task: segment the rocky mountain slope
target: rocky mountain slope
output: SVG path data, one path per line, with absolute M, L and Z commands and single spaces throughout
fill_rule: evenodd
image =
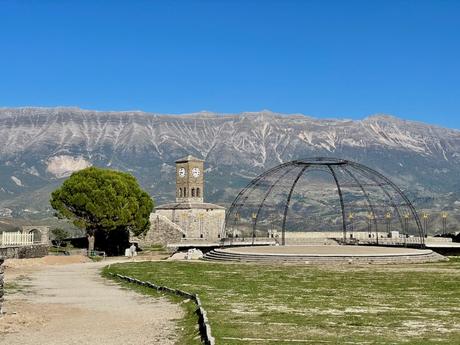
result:
M 137 112 L 104 112 L 88 111 L 75 108 L 2 108 L 0 112 L 0 216 L 38 219 L 52 215 L 48 202 L 49 193 L 73 171 L 92 165 L 114 168 L 132 172 L 159 203 L 174 199 L 174 160 L 188 153 L 206 159 L 207 200 L 227 205 L 249 180 L 268 168 L 293 159 L 315 156 L 330 156 L 346 158 L 368 165 L 390 177 L 406 191 L 419 208 L 446 209 L 455 214 L 460 206 L 460 131 L 432 126 L 384 115 L 371 116 L 361 121 L 316 119 L 299 114 L 291 115 L 277 114 L 269 111 L 235 114 L 218 114 L 206 112 L 182 115 L 167 115 Z

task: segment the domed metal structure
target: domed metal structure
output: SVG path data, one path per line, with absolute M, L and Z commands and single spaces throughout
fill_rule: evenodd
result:
M 400 188 L 380 173 L 366 166 L 351 161 L 333 158 L 318 157 L 292 161 L 270 169 L 250 182 L 238 195 L 227 212 L 224 237 L 232 241 L 250 241 L 255 242 L 269 239 L 282 245 L 317 241 L 322 238 L 334 239 L 338 242 L 391 245 L 400 245 L 424 247 L 424 232 L 415 208 Z

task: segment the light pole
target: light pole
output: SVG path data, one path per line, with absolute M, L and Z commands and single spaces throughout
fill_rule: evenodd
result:
M 407 235 L 408 235 L 408 224 L 410 216 L 409 213 L 405 213 L 404 216 L 404 234 Z
M 425 212 L 423 212 L 422 216 L 424 223 L 424 235 L 426 238 L 427 234 L 427 227 L 429 215 Z
M 235 213 L 235 218 L 236 230 L 234 227 L 233 230 L 232 238 L 233 240 L 236 236 L 237 235 L 236 232 L 238 228 L 239 224 L 240 216 L 238 212 Z
M 441 217 L 442 215 L 442 231 L 443 235 L 446 235 L 447 233 L 447 219 L 448 213 L 446 212 L 442 212 Z
M 390 235 L 391 233 L 391 220 L 392 216 L 390 212 L 387 212 L 385 215 L 386 222 L 387 234 Z
M 404 244 L 406 247 L 406 240 L 408 236 L 408 224 L 410 216 L 409 213 L 405 213 L 404 216 Z
M 252 245 L 254 245 L 256 234 L 256 225 L 257 215 L 254 211 L 252 214 L 253 225 L 252 238 Z
M 367 216 L 368 220 L 368 226 L 369 238 L 371 238 L 372 232 L 372 223 L 374 220 L 375 215 L 374 214 L 373 212 L 369 212 Z M 376 239 L 378 245 L 378 230 L 376 227 Z
M 349 219 L 351 233 L 351 237 L 353 237 L 354 228 L 353 221 L 354 216 L 352 212 L 351 211 L 348 217 Z

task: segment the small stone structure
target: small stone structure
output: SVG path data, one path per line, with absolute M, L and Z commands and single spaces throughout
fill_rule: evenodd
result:
M 34 243 L 46 245 L 50 244 L 49 243 L 49 227 L 47 226 L 22 226 L 21 228 L 21 232 L 24 233 L 29 233 L 27 234 L 33 233 L 34 235 Z
M 225 208 L 221 206 L 204 202 L 204 161 L 190 155 L 176 161 L 176 202 L 162 205 L 156 207 L 155 212 L 150 215 L 150 221 L 151 225 L 149 231 L 139 238 L 132 238 L 133 241 L 137 241 L 140 247 L 144 247 L 152 244 L 160 244 L 164 245 L 182 243 L 215 243 L 219 242 L 222 235 L 225 221 Z
M 2 311 L 2 307 L 4 292 L 4 273 L 3 266 L 4 260 L 0 255 L 0 316 L 1 318 Z
M 32 241 L 25 243 L 18 243 L 4 244 L 4 242 L 2 246 L 1 235 L 0 238 L 0 257 L 3 257 L 4 259 L 19 258 L 37 258 L 45 256 L 48 254 L 49 238 L 49 226 L 22 226 L 20 232 L 20 233 L 25 234 L 33 234 L 33 244 Z

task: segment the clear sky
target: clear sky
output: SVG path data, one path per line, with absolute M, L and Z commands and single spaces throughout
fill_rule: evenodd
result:
M 0 106 L 72 106 L 100 110 L 140 110 L 165 113 L 180 113 L 207 110 L 221 112 L 237 112 L 267 109 L 279 112 L 308 114 L 316 117 L 361 118 L 374 113 L 384 113 L 460 129 L 460 1 L 369 1 L 253 1 L 249 0 L 169 1 L 130 1 L 0 0 Z

